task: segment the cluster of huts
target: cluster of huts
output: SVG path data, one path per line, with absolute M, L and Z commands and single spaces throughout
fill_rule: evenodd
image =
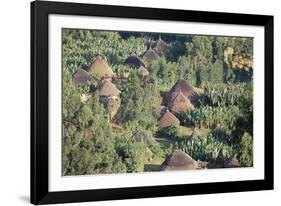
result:
M 198 101 L 199 95 L 189 83 L 189 82 L 183 79 L 179 79 L 176 83 L 171 89 L 164 97 L 165 111 L 160 120 L 160 127 L 163 128 L 168 127 L 172 125 L 179 125 L 180 123 L 179 119 L 173 114 L 178 114 L 185 111 L 192 110 L 198 103 Z
M 120 91 L 113 82 L 119 78 L 128 78 L 129 73 L 115 74 L 105 59 L 98 55 L 94 60 L 87 70 L 80 67 L 75 71 L 72 77 L 74 85 L 82 85 L 90 82 L 90 83 L 95 81 L 94 77 L 98 77 L 101 79 L 101 83 L 99 86 L 99 93 L 101 102 L 104 104 L 106 110 L 108 110 L 109 118 L 107 119 L 111 120 L 117 112 L 120 105 Z M 160 54 L 167 50 L 168 46 L 165 41 L 163 41 L 160 36 L 159 39 L 151 44 L 145 53 L 140 57 L 134 54 L 129 55 L 125 60 L 124 64 L 132 66 L 138 69 L 139 76 L 140 74 L 144 79 L 149 77 L 149 72 L 147 64 L 152 61 L 158 59 Z M 87 93 L 81 95 L 81 101 L 85 102 L 92 97 L 92 94 Z
M 105 59 L 98 55 L 88 69 L 78 68 L 72 76 L 74 85 L 82 85 L 90 82 L 95 82 L 94 77 L 101 77 L 101 83 L 98 88 L 99 92 L 100 100 L 103 103 L 108 114 L 108 120 L 111 121 L 120 106 L 120 91 L 113 82 L 118 77 L 112 70 Z M 179 119 L 174 115 L 192 109 L 197 105 L 199 95 L 187 81 L 183 79 L 179 79 L 176 83 L 164 97 L 164 111 L 160 119 L 159 127 L 164 128 L 180 124 Z M 159 40 L 151 44 L 147 50 L 142 56 L 142 58 L 136 55 L 132 54 L 126 59 L 124 63 L 136 67 L 139 73 L 142 77 L 149 77 L 149 70 L 146 64 L 159 58 L 161 53 L 168 49 L 168 45 L 160 37 Z M 170 170 L 183 170 L 190 169 L 205 168 L 207 165 L 194 160 L 187 154 L 179 150 L 175 149 L 170 156 L 169 155 L 160 167 L 161 171 Z M 142 141 L 146 144 L 150 144 L 155 143 L 154 138 L 149 138 L 141 131 L 136 131 L 132 137 L 135 141 Z M 81 101 L 86 101 L 92 97 L 92 94 L 82 94 Z M 192 136 L 195 136 L 195 129 Z

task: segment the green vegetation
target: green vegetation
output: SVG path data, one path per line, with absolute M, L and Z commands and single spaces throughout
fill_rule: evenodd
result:
M 212 134 L 208 134 L 208 135 L 202 137 L 195 140 L 191 140 L 189 139 L 177 142 L 179 148 L 189 154 L 195 159 L 212 163 L 218 164 L 222 164 L 233 155 L 234 155 L 234 151 L 232 147 L 218 140 L 217 137 Z
M 159 34 L 124 32 L 113 32 L 67 29 L 63 29 L 63 164 L 62 175 L 78 175 L 120 173 L 151 171 L 157 171 L 166 158 L 176 149 L 180 149 L 189 155 L 196 161 L 204 161 L 209 163 L 209 168 L 223 167 L 228 160 L 237 154 L 240 166 L 253 166 L 253 90 L 252 79 L 253 39 L 249 38 L 167 34 L 161 34 L 162 47 L 156 48 Z M 148 71 L 149 75 L 141 75 L 137 66 L 125 64 L 126 59 L 131 55 L 138 56 Z M 101 57 L 103 64 L 108 64 L 108 68 L 104 66 L 99 66 L 102 72 L 107 68 L 109 76 L 92 73 L 89 69 L 97 56 Z M 180 123 L 170 125 L 162 127 L 159 122 L 168 108 L 175 116 L 173 120 L 178 119 Z M 81 84 L 75 84 L 73 80 L 75 72 L 79 68 L 85 70 L 84 75 L 90 75 L 92 80 Z M 171 103 L 175 97 L 179 98 L 176 106 L 181 107 L 188 102 L 193 108 L 175 114 L 171 109 Z M 180 88 L 175 94 L 171 94 L 171 89 L 179 80 L 183 80 L 192 86 L 186 90 Z M 142 56 L 150 46 L 158 55 L 157 59 L 146 62 Z M 109 88 L 101 89 L 106 81 L 110 81 Z

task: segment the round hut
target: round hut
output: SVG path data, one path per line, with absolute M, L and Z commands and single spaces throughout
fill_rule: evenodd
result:
M 160 171 L 165 171 L 182 170 L 188 170 L 197 169 L 198 167 L 198 163 L 190 156 L 184 152 L 176 149 L 176 150 L 173 151 L 171 155 L 167 157 L 160 167 Z
M 120 100 L 119 96 L 121 92 L 121 91 L 116 88 L 116 87 L 110 80 L 106 79 L 101 86 L 99 90 L 100 100 L 103 104 L 108 115 L 108 120 L 112 120 L 115 115 L 116 115 L 118 110 L 120 106 Z
M 161 53 L 161 52 L 165 52 L 165 51 L 168 47 L 166 42 L 161 39 L 161 36 L 158 37 L 160 38 L 151 45 L 152 49 L 153 49 L 158 52 Z
M 141 66 L 146 67 L 145 63 L 139 58 L 141 57 L 137 57 L 139 56 L 133 54 L 133 55 L 128 56 L 124 63 L 129 65 L 131 66 L 135 66 L 133 67 L 139 68 Z
M 98 94 L 102 97 L 110 97 L 112 98 L 117 97 L 115 98 L 119 97 L 119 96 L 121 92 L 110 80 L 106 79 L 101 86 L 99 90 L 100 93 Z
M 150 62 L 154 60 L 156 60 L 161 57 L 150 47 L 144 54 L 143 57 L 144 61 Z
M 234 154 L 231 158 L 224 163 L 224 167 L 228 168 L 232 168 L 239 167 L 241 166 L 239 161 L 237 157 L 237 154 Z
M 181 79 L 176 82 L 176 83 L 171 89 L 166 96 L 166 103 L 168 104 L 176 98 L 180 92 L 187 98 L 189 99 L 192 105 L 197 105 L 198 103 L 199 95 L 194 89 L 190 83 L 189 85 L 189 82 L 183 79 Z
M 114 73 L 105 60 L 99 56 L 94 60 L 94 61 L 89 68 L 88 72 L 93 75 L 96 76 L 104 78 L 112 79 L 110 78 L 114 77 Z
M 170 110 L 166 110 L 166 111 L 163 115 L 160 120 L 160 125 L 159 123 L 160 128 L 163 128 L 168 127 L 172 125 L 179 125 L 180 123 L 180 122 L 177 117 L 170 112 L 168 111 Z
M 143 76 L 141 77 L 145 77 L 149 76 L 149 72 L 145 67 L 141 66 L 138 68 L 138 71 L 139 75 Z
M 183 94 L 180 90 L 176 95 L 168 104 L 169 109 L 173 112 L 177 113 L 184 112 L 188 110 L 190 110 L 194 108 L 192 104 L 189 99 L 185 96 Z
M 83 85 L 89 82 L 95 81 L 94 80 L 88 72 L 83 69 L 79 67 L 74 73 L 72 76 L 73 83 L 76 85 Z

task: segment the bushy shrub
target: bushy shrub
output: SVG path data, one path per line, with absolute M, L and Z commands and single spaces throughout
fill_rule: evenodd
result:
M 175 125 L 174 125 L 167 127 L 163 128 L 159 128 L 157 132 L 157 136 L 161 138 L 165 138 L 173 140 L 175 140 L 179 138 L 180 132 L 179 127 Z
M 253 137 L 248 133 L 244 133 L 244 134 L 239 145 L 239 157 L 240 163 L 244 166 L 250 167 L 253 166 Z

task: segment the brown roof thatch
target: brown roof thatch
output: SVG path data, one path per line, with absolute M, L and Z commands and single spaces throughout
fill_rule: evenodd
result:
M 161 37 L 159 37 L 159 39 L 152 44 L 151 47 L 158 52 L 164 52 L 167 48 L 167 43 L 161 39 Z
M 190 110 L 194 108 L 192 104 L 189 99 L 185 96 L 183 94 L 181 91 L 179 91 L 174 98 L 169 102 L 168 106 L 170 110 L 176 113 L 184 112 L 188 110 Z
M 108 78 L 112 78 L 114 75 L 113 71 L 112 70 L 109 66 L 106 61 L 99 56 L 98 56 L 91 65 L 88 71 L 91 74 L 96 75 L 102 77 Z
M 100 96 L 107 96 L 105 97 L 114 96 L 120 96 L 118 95 L 122 92 L 121 91 L 117 89 L 115 85 L 108 80 L 105 80 L 101 86 L 99 92 L 100 92 Z
M 156 60 L 161 57 L 159 57 L 159 55 L 152 49 L 150 48 L 144 53 L 143 58 L 145 61 L 151 61 Z
M 156 142 L 152 135 L 146 134 L 144 131 L 138 130 L 134 132 L 132 136 L 132 139 L 137 142 L 142 142 L 147 145 L 150 145 L 156 143 Z
M 73 83 L 77 85 L 87 84 L 85 83 L 90 82 L 94 80 L 90 75 L 88 72 L 81 68 L 78 68 L 72 76 Z
M 199 95 L 194 89 L 190 83 L 183 79 L 181 79 L 176 82 L 176 83 L 171 89 L 168 94 L 166 98 L 166 102 L 167 104 L 175 99 L 176 95 L 177 97 L 179 93 L 182 92 L 183 95 L 188 98 L 193 105 L 196 105 L 198 102 Z
M 165 159 L 165 160 L 160 167 L 160 170 L 163 171 L 180 170 L 184 170 L 197 169 L 198 167 L 198 165 L 196 161 L 192 159 L 189 155 L 179 150 L 174 150 L 172 154 Z
M 124 63 L 129 65 L 134 66 L 138 68 L 138 67 L 142 66 L 146 67 L 145 63 L 136 55 L 131 55 L 128 57 L 127 58 Z
M 224 167 L 231 168 L 236 167 L 240 167 L 241 166 L 239 161 L 237 157 L 237 154 L 236 154 L 233 156 L 228 160 L 224 163 Z
M 141 76 L 144 77 L 148 76 L 149 75 L 149 71 L 144 67 L 142 66 L 140 67 L 139 67 L 138 71 Z
M 180 122 L 177 117 L 172 114 L 172 113 L 167 110 L 163 115 L 160 120 L 160 128 L 163 128 L 168 127 L 172 125 L 179 125 L 180 123 Z

